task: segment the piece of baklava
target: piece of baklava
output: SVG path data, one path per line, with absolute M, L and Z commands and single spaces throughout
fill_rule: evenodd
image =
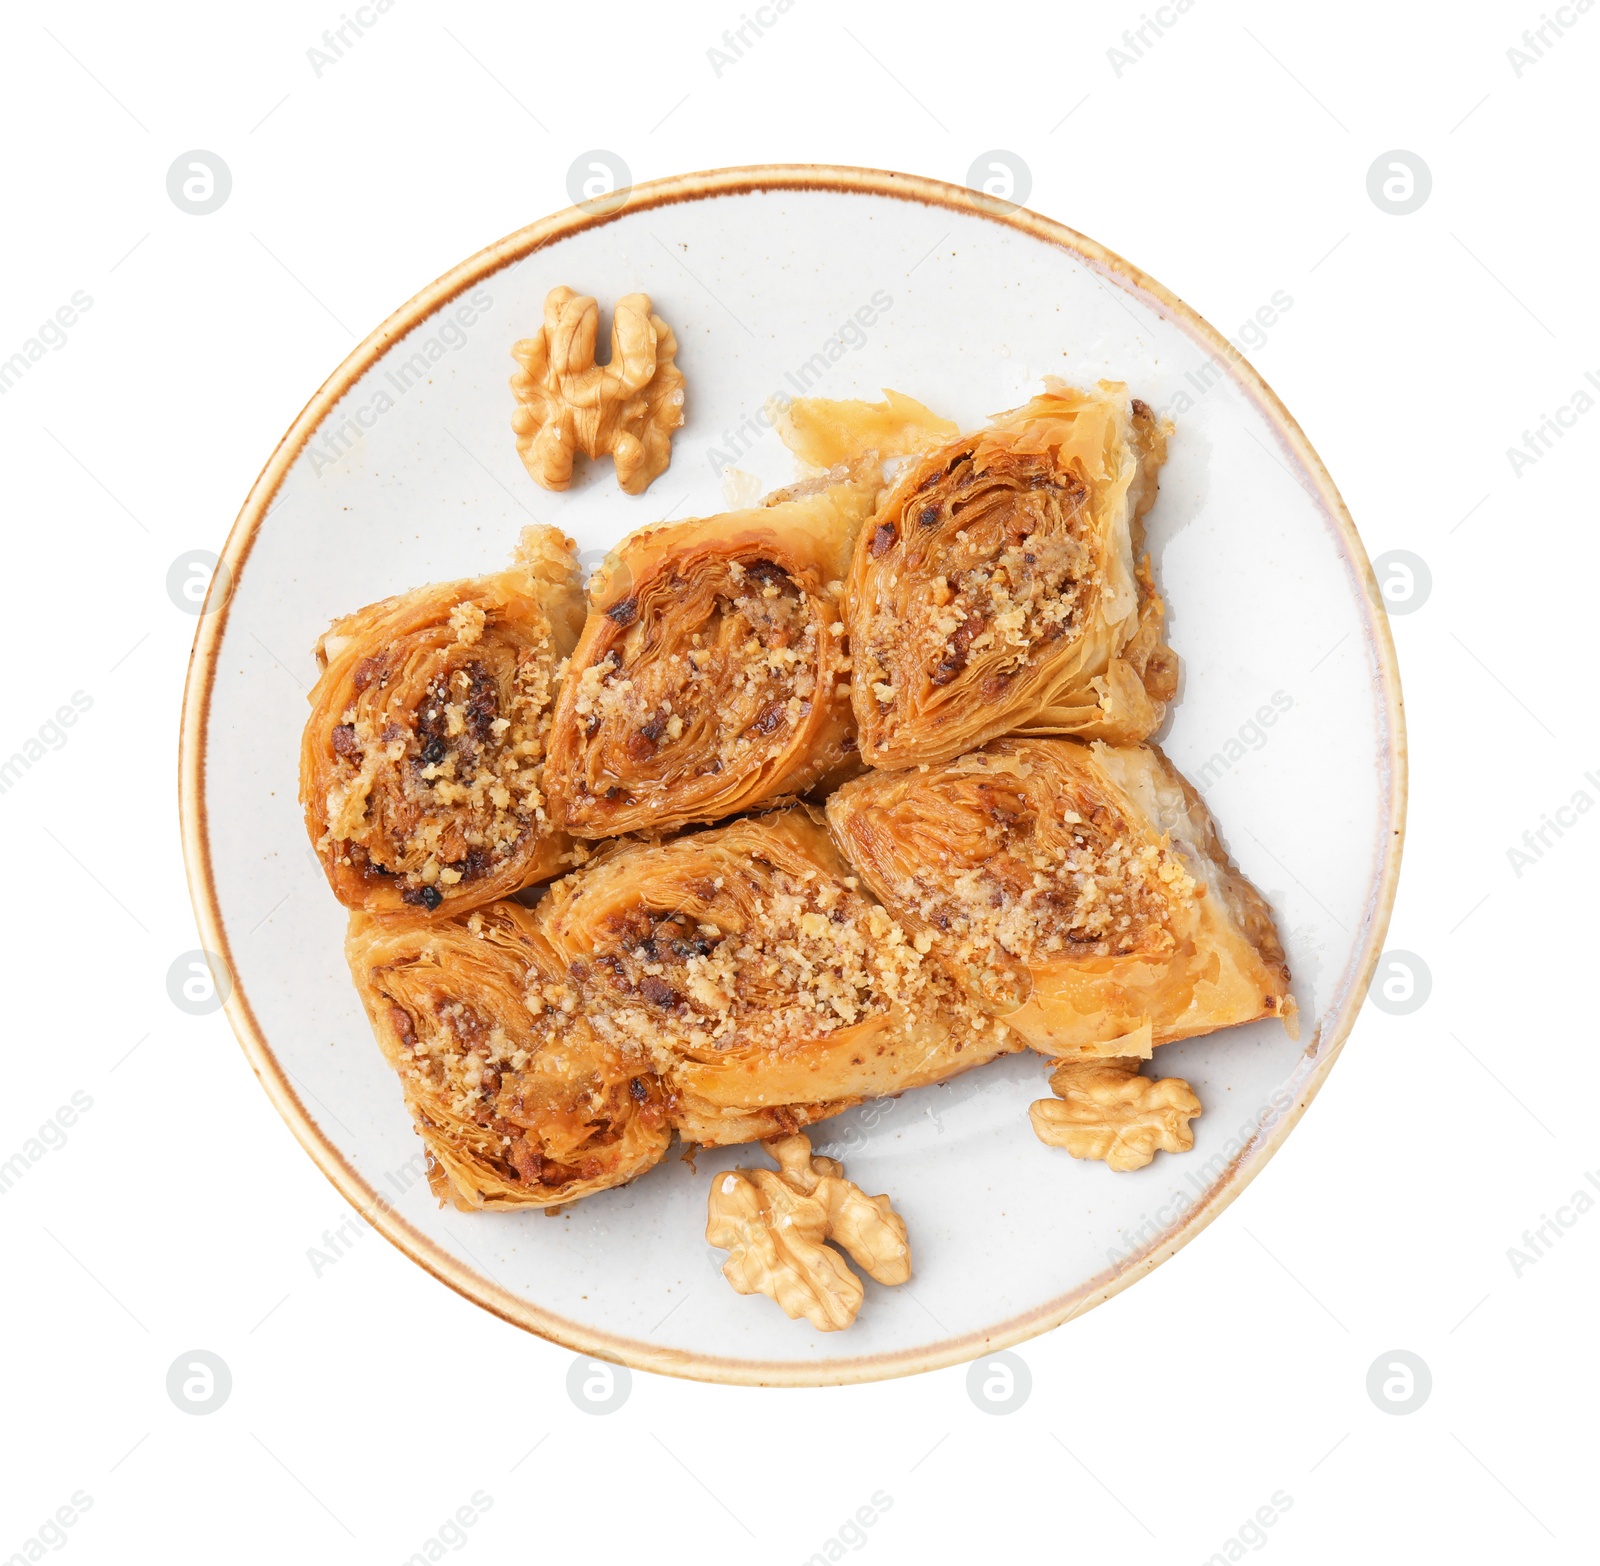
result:
M 801 806 L 658 843 L 619 843 L 552 887 L 536 909 L 538 926 L 581 996 L 581 1012 L 600 1039 L 622 1056 L 647 1062 L 668 1086 L 684 1139 L 718 1145 L 788 1132 L 856 1102 L 940 1080 L 1021 1046 L 1005 1026 L 969 1001 L 910 932 L 864 891 L 835 848 L 818 813 Z
M 940 766 L 865 774 L 834 793 L 826 812 L 837 843 L 869 888 L 976 1002 L 1045 1054 L 1148 1057 L 1152 1047 L 1263 1017 L 1292 1015 L 1288 969 L 1268 904 L 1228 858 L 1202 800 L 1156 748 L 1054 739 L 1005 739 Z
M 640 530 L 612 551 L 590 586 L 590 612 L 559 694 L 546 773 L 560 823 L 574 836 L 587 838 L 672 830 L 806 794 L 858 769 L 842 596 L 852 545 L 879 492 L 874 476 L 840 472 L 762 507 Z
M 580 578 L 572 542 L 550 527 L 529 527 L 509 569 L 486 577 L 426 587 L 387 599 L 335 621 L 316 647 L 321 674 L 312 690 L 300 757 L 300 798 L 309 835 L 335 895 L 347 906 L 374 912 L 457 910 L 507 895 L 571 865 L 570 842 L 555 826 L 546 801 L 546 752 L 560 667 L 575 646 L 584 613 Z
M 648 1065 L 610 1048 L 585 1022 L 577 997 L 527 909 L 503 902 L 453 917 L 351 915 L 346 947 L 349 966 L 380 1047 L 400 1077 L 405 1103 L 429 1153 L 429 1181 L 436 1196 L 463 1209 L 511 1209 L 552 1206 L 624 1183 L 660 1161 L 671 1139 L 666 1089 Z
M 849 583 L 852 690 L 863 760 L 882 769 L 949 760 L 1003 734 L 1016 733 L 1137 741 L 1155 731 L 1177 686 L 1176 659 L 1161 641 L 1163 612 L 1144 554 L 1142 519 L 1154 501 L 1166 434 L 1150 409 L 1117 383 L 1084 390 L 1049 381 L 1045 392 L 986 428 L 951 441 L 908 465 L 858 538 Z

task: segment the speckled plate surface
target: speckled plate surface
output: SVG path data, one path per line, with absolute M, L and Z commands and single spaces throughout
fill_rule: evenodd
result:
M 465 1296 L 547 1338 L 645 1369 L 731 1382 L 814 1384 L 892 1377 L 959 1361 L 1054 1327 L 1129 1284 L 1189 1240 L 1262 1168 L 1319 1087 L 1352 1023 L 1382 942 L 1399 865 L 1405 790 L 1403 724 L 1393 651 L 1365 555 L 1335 487 L 1299 429 L 1259 377 L 1177 298 L 1082 235 L 956 186 L 874 171 L 806 166 L 717 171 L 636 187 L 616 212 L 565 211 L 514 234 L 441 278 L 365 340 L 301 413 L 262 473 L 230 535 L 195 645 L 184 708 L 180 775 L 186 858 L 204 945 L 229 965 L 228 1015 L 265 1088 L 323 1172 L 401 1249 Z M 1149 535 L 1185 680 L 1160 742 L 1206 796 L 1232 854 L 1273 904 L 1288 951 L 1304 1028 L 1298 1043 L 1267 1022 L 1161 1049 L 1160 1070 L 1188 1078 L 1204 1104 L 1193 1151 L 1123 1175 L 1042 1146 L 1030 1132 L 1025 1107 L 1046 1091 L 1044 1062 L 1026 1053 L 821 1124 L 814 1136 L 869 1191 L 889 1191 L 910 1225 L 916 1272 L 899 1290 L 872 1285 L 855 1326 L 828 1336 L 728 1287 L 703 1236 L 707 1183 L 739 1150 L 668 1160 L 634 1185 L 577 1203 L 559 1218 L 441 1211 L 428 1192 L 398 1085 L 372 1041 L 342 958 L 344 914 L 324 885 L 296 806 L 296 769 L 315 639 L 333 616 L 412 586 L 496 569 L 528 520 L 553 522 L 597 554 L 637 525 L 724 510 L 721 469 L 731 462 L 771 488 L 793 480 L 792 460 L 757 416 L 772 392 L 872 397 L 897 387 L 969 427 L 1025 399 L 1047 372 L 1081 382 L 1117 378 L 1177 423 Z M 643 290 L 678 334 L 688 407 L 669 470 L 640 498 L 619 493 L 608 462 L 586 465 L 566 494 L 545 494 L 524 473 L 511 438 L 510 345 L 538 325 L 544 293 L 561 283 L 611 302 Z

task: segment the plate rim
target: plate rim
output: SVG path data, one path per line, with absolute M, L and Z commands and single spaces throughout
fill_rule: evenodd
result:
M 1404 841 L 1408 779 L 1403 697 L 1392 634 L 1366 551 L 1337 487 L 1297 422 L 1254 367 L 1187 303 L 1115 253 L 1058 221 L 958 185 L 925 176 L 841 165 L 763 164 L 675 175 L 630 187 L 623 205 L 603 213 L 567 208 L 518 229 L 455 266 L 409 300 L 362 340 L 307 402 L 262 468 L 228 534 L 202 611 L 186 674 L 179 741 L 179 815 L 187 878 L 203 949 L 223 959 L 230 982 L 224 1012 L 256 1076 L 300 1144 L 345 1200 L 405 1255 L 462 1296 L 504 1320 L 567 1349 L 653 1373 L 733 1385 L 816 1386 L 864 1383 L 940 1369 L 1016 1345 L 1083 1314 L 1143 1277 L 1198 1235 L 1265 1167 L 1316 1096 L 1353 1027 L 1383 947 L 1396 892 Z M 205 793 L 207 740 L 213 689 L 233 592 L 275 495 L 297 457 L 335 405 L 387 348 L 475 283 L 552 243 L 635 212 L 690 201 L 786 189 L 897 198 L 992 221 L 1068 252 L 1116 287 L 1141 296 L 1226 368 L 1229 377 L 1262 414 L 1332 523 L 1354 577 L 1364 588 L 1364 633 L 1377 665 L 1376 695 L 1385 746 L 1380 823 L 1386 839 L 1364 912 L 1364 936 L 1349 983 L 1329 1000 L 1328 1018 L 1308 1042 L 1290 1079 L 1295 1099 L 1277 1118 L 1264 1120 L 1207 1192 L 1163 1237 L 1056 1298 L 983 1329 L 909 1349 L 817 1361 L 730 1358 L 665 1347 L 561 1317 L 499 1287 L 401 1218 L 308 1114 L 256 1017 L 235 965 L 213 875 Z

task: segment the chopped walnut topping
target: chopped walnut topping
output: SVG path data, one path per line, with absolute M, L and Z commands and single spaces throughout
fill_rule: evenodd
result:
M 776 1047 L 797 1037 L 826 1037 L 897 1006 L 941 1006 L 976 1034 L 998 1025 L 971 1006 L 937 966 L 926 961 L 903 928 L 865 895 L 826 878 L 808 880 L 774 867 L 764 873 L 760 920 L 747 929 L 726 931 L 709 922 L 693 923 L 682 913 L 653 914 L 641 907 L 579 974 L 585 1014 L 596 1033 L 619 1049 L 652 1053 L 667 1063 L 686 1049 Z
M 1053 964 L 1144 955 L 1156 961 L 1174 950 L 1173 918 L 1205 892 L 1171 842 L 1134 825 L 1112 799 L 1086 785 L 1044 789 L 1028 761 L 980 752 L 913 786 L 849 784 L 829 808 L 837 830 L 851 837 L 853 856 L 877 857 L 878 888 L 918 934 L 917 945 L 1004 1013 L 1024 1003 L 1032 988 L 1032 974 Z
M 657 1160 L 669 1141 L 667 1095 L 657 1074 L 641 1063 L 621 1061 L 598 1044 L 555 981 L 547 984 L 555 1003 L 526 1004 L 525 991 L 553 972 L 530 938 L 530 916 L 511 902 L 476 911 L 466 919 L 421 926 L 412 921 L 369 920 L 351 929 L 351 969 L 377 1024 L 386 1052 L 399 1074 L 419 1130 L 452 1173 L 456 1192 L 514 1206 L 542 1202 L 558 1189 L 619 1183 Z
M 1063 1148 L 1076 1158 L 1104 1160 L 1113 1171 L 1136 1170 L 1150 1163 L 1156 1151 L 1183 1152 L 1192 1149 L 1194 1138 L 1188 1121 L 1200 1114 L 1202 1106 L 1187 1082 L 1174 1078 L 1154 1080 L 1138 1074 L 1139 1059 L 1064 1062 L 1051 1074 L 1050 1085 L 1057 1098 L 1041 1100 L 1030 1106 L 1030 1119 L 1041 1142 Z
M 641 639 L 644 655 L 634 658 L 628 642 L 614 648 L 578 676 L 573 711 L 585 724 L 590 745 L 615 745 L 629 760 L 624 775 L 636 775 L 670 746 L 684 741 L 728 772 L 749 764 L 751 756 L 782 744 L 808 714 L 817 692 L 819 622 L 801 586 L 769 562 L 728 561 L 725 590 L 715 595 L 708 619 L 681 650 L 660 654 Z
M 982 654 L 985 679 L 1002 682 L 1027 666 L 1038 648 L 1074 631 L 1085 618 L 1100 587 L 1092 550 L 1092 519 L 1083 503 L 1087 492 L 1075 473 L 1057 474 L 1046 454 L 1028 454 L 1009 459 L 1012 471 L 982 472 L 969 451 L 953 460 L 930 493 L 905 499 L 902 527 L 879 526 L 874 557 L 898 543 L 906 553 L 906 570 L 895 573 L 892 590 L 877 597 L 857 654 L 880 706 L 892 707 L 912 670 L 937 688 L 950 685 Z M 943 569 L 939 574 L 917 572 L 930 548 Z
M 864 1296 L 863 1285 L 825 1241 L 832 1238 L 874 1280 L 890 1286 L 909 1280 L 911 1261 L 905 1221 L 893 1211 L 888 1195 L 869 1196 L 844 1177 L 841 1163 L 811 1154 L 811 1143 L 799 1134 L 762 1142 L 780 1169 L 741 1169 L 714 1176 L 708 1202 L 707 1242 L 730 1253 L 722 1271 L 737 1292 L 767 1294 L 793 1319 L 803 1315 L 818 1331 L 838 1331 L 854 1322 Z
M 630 662 L 618 651 L 581 673 L 574 710 L 581 718 L 597 717 L 648 737 L 651 751 L 711 725 L 718 740 L 711 752 L 726 769 L 743 764 L 752 745 L 770 746 L 775 734 L 788 734 L 812 707 L 818 660 L 818 625 L 799 586 L 786 574 L 767 572 L 760 580 L 734 560 L 727 566 L 731 592 L 718 596 L 709 621 L 685 651 Z
M 377 874 L 397 876 L 404 900 L 433 909 L 441 898 L 436 888 L 493 873 L 530 833 L 548 825 L 543 786 L 543 766 L 558 671 L 553 665 L 550 626 L 546 621 L 507 645 L 489 645 L 485 630 L 493 623 L 480 604 L 465 598 L 450 611 L 448 623 L 456 639 L 431 655 L 438 665 L 412 710 L 406 710 L 386 681 L 369 682 L 333 737 L 334 757 L 324 801 L 327 829 L 318 846 L 325 852 L 337 842 Z
M 994 858 L 953 877 L 947 887 L 912 886 L 909 890 L 920 914 L 951 930 L 964 960 L 981 959 L 985 946 L 1026 962 L 1044 962 L 1070 953 L 1082 956 L 1125 956 L 1137 950 L 1142 932 L 1164 921 L 1166 903 L 1151 885 L 1152 879 L 1172 887 L 1178 897 L 1192 896 L 1195 885 L 1176 857 L 1154 844 L 1138 845 L 1119 838 L 1108 842 L 1079 834 L 1049 847 L 1023 841 L 997 851 Z M 1163 871 L 1181 876 L 1186 884 L 1170 882 Z
M 449 622 L 458 642 L 465 646 L 473 646 L 481 640 L 486 620 L 485 612 L 482 607 L 470 601 L 462 601 L 451 611 Z

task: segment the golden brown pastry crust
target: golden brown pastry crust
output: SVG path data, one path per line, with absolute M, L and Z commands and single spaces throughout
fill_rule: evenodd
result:
M 669 1085 L 684 1136 L 716 1144 L 785 1132 L 869 1098 L 941 1080 L 1021 1045 L 972 1005 L 881 908 L 859 889 L 815 811 L 798 807 L 659 843 L 619 843 L 552 887 L 537 908 L 538 928 L 582 995 L 584 1013 L 596 1033 L 621 1054 L 647 1059 Z
M 792 399 L 775 410 L 774 426 L 787 448 L 803 463 L 818 471 L 849 464 L 869 455 L 882 460 L 923 453 L 958 437 L 960 428 L 909 396 L 886 388 L 884 402 L 808 398 Z
M 559 694 L 546 773 L 558 820 L 575 836 L 591 838 L 643 831 L 662 832 L 800 796 L 859 770 L 848 690 L 849 660 L 842 618 L 842 584 L 854 538 L 876 499 L 876 477 L 864 469 L 852 477 L 841 472 L 765 507 L 641 530 L 617 546 L 591 585 L 589 616 Z
M 1153 503 L 1166 435 L 1148 407 L 1111 382 L 1087 392 L 1049 381 L 1046 392 L 977 433 L 960 437 L 916 461 L 904 472 L 858 539 L 849 585 L 854 700 L 863 760 L 882 769 L 948 760 L 1005 733 L 1068 734 L 1127 743 L 1154 732 L 1176 687 L 1176 659 L 1161 643 L 1162 607 L 1143 557 L 1142 517 Z
M 505 1210 L 555 1205 L 624 1183 L 661 1160 L 671 1140 L 665 1088 L 648 1066 L 624 1060 L 590 1030 L 530 912 L 505 901 L 457 918 L 352 914 L 345 947 L 351 973 L 384 1056 L 400 1075 L 406 1104 L 429 1153 L 429 1177 L 435 1195 L 461 1208 Z
M 826 811 L 836 842 L 870 888 L 907 929 L 931 939 L 931 951 L 973 999 L 1046 1054 L 1148 1055 L 1150 1047 L 1266 1016 L 1293 1017 L 1284 955 L 1266 902 L 1229 861 L 1201 800 L 1156 748 L 1059 740 L 1006 739 L 939 767 L 863 775 L 834 793 Z
M 408 1106 L 431 1155 L 435 1193 L 465 1208 L 552 1205 L 624 1183 L 659 1161 L 674 1130 L 693 1143 L 722 1145 L 783 1136 L 870 1098 L 941 1080 L 1022 1046 L 1006 1027 L 972 1006 L 875 901 L 857 890 L 816 814 L 800 807 L 661 843 L 619 842 L 549 890 L 533 911 L 504 901 L 454 917 L 352 915 L 346 947 L 351 972 L 384 1055 L 400 1074 Z
M 555 828 L 544 799 L 545 752 L 559 666 L 576 642 L 583 604 L 573 544 L 553 529 L 533 526 L 525 531 L 511 569 L 485 577 L 422 588 L 379 602 L 335 622 L 316 647 L 322 672 L 312 691 L 300 758 L 300 798 L 308 832 L 335 895 L 348 907 L 388 913 L 414 909 L 453 911 L 485 903 L 555 874 L 571 862 L 569 840 Z

